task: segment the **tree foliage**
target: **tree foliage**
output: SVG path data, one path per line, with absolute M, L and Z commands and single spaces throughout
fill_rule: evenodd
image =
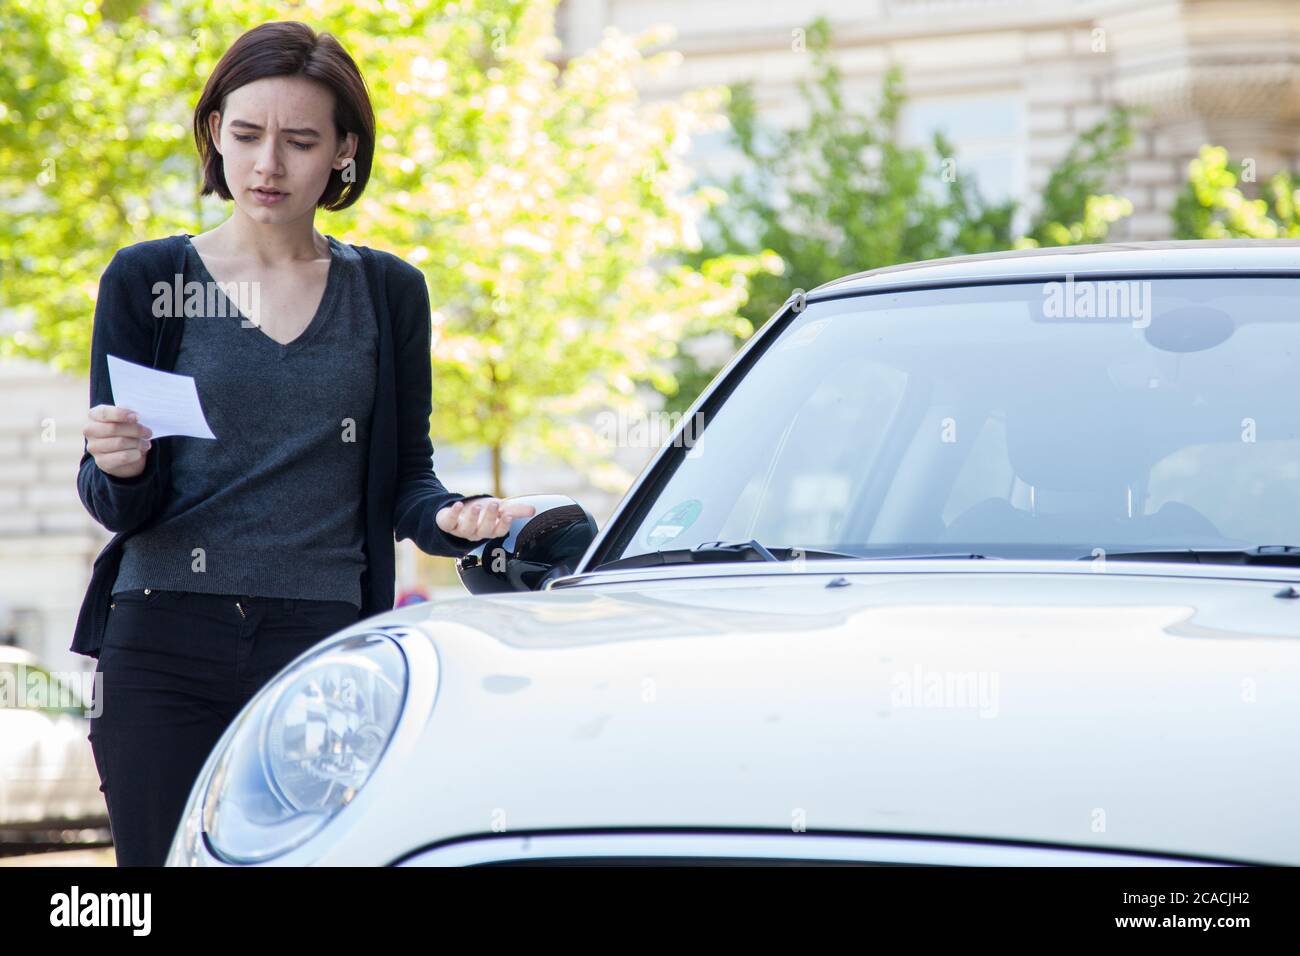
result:
M 1226 148 L 1205 144 L 1188 166 L 1187 180 L 1175 203 L 1172 213 L 1174 237 L 1182 239 L 1261 238 L 1300 238 L 1300 219 L 1297 215 L 1300 192 L 1290 171 L 1284 170 L 1275 173 L 1263 186 L 1257 198 L 1249 199 L 1238 185 L 1244 180 L 1253 181 L 1254 168 L 1243 169 L 1243 163 L 1231 162 Z
M 613 462 L 593 423 L 602 408 L 640 409 L 639 381 L 673 390 L 672 362 L 685 326 L 742 332 L 748 276 L 774 266 L 770 258 L 732 252 L 683 260 L 698 249 L 697 222 L 717 195 L 693 186 L 684 159 L 692 134 L 721 125 L 727 90 L 704 90 L 652 103 L 640 102 L 633 81 L 638 71 L 671 68 L 674 54 L 642 55 L 665 35 L 629 37 L 610 30 L 601 44 L 557 66 L 553 0 L 411 0 L 398 6 L 378 0 L 255 0 L 86 3 L 69 0 L 8 0 L 0 9 L 4 64 L 0 79 L 0 312 L 13 312 L 19 327 L 0 337 L 0 354 L 35 357 L 72 372 L 86 370 L 97 281 L 115 249 L 141 240 L 208 229 L 229 215 L 231 204 L 198 197 L 199 167 L 190 131 L 192 111 L 208 73 L 235 36 L 266 20 L 297 19 L 334 34 L 357 60 L 375 100 L 379 139 L 370 184 L 356 206 L 317 218 L 320 231 L 397 253 L 425 271 L 433 309 L 434 444 L 491 450 L 498 495 L 504 458 L 550 454 L 582 470 L 599 486 L 620 490 L 630 478 Z

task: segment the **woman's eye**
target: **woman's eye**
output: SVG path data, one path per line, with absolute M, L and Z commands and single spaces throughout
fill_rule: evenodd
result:
M 254 141 L 257 137 L 250 135 L 232 134 L 238 142 L 245 143 Z M 290 141 L 292 145 L 300 150 L 305 151 L 312 149 L 315 144 L 302 143 L 294 141 Z

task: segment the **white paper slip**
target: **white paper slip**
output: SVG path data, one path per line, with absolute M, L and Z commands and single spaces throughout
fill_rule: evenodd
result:
M 200 404 L 194 377 L 158 370 L 122 359 L 109 353 L 107 360 L 114 406 L 127 408 L 137 413 L 139 423 L 149 428 L 154 439 L 175 435 L 214 439 Z

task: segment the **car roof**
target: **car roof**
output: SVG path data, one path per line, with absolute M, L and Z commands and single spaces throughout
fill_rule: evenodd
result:
M 7 645 L 0 645 L 0 663 L 19 663 L 29 665 L 37 664 L 37 657 L 31 652 L 19 646 Z
M 1285 272 L 1300 274 L 1300 239 L 1229 239 L 1221 240 L 1170 240 L 1080 245 L 1006 251 L 926 260 L 884 267 L 845 276 L 815 287 L 808 296 L 831 297 L 860 291 L 867 292 L 899 287 L 957 285 L 976 281 L 1058 279 L 1066 277 L 1215 273 L 1219 274 Z

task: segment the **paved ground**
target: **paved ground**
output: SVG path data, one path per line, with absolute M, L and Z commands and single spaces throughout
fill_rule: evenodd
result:
M 26 866 L 49 867 L 65 866 L 72 867 L 112 867 L 116 865 L 113 847 L 44 852 L 20 856 L 0 858 L 0 866 Z

